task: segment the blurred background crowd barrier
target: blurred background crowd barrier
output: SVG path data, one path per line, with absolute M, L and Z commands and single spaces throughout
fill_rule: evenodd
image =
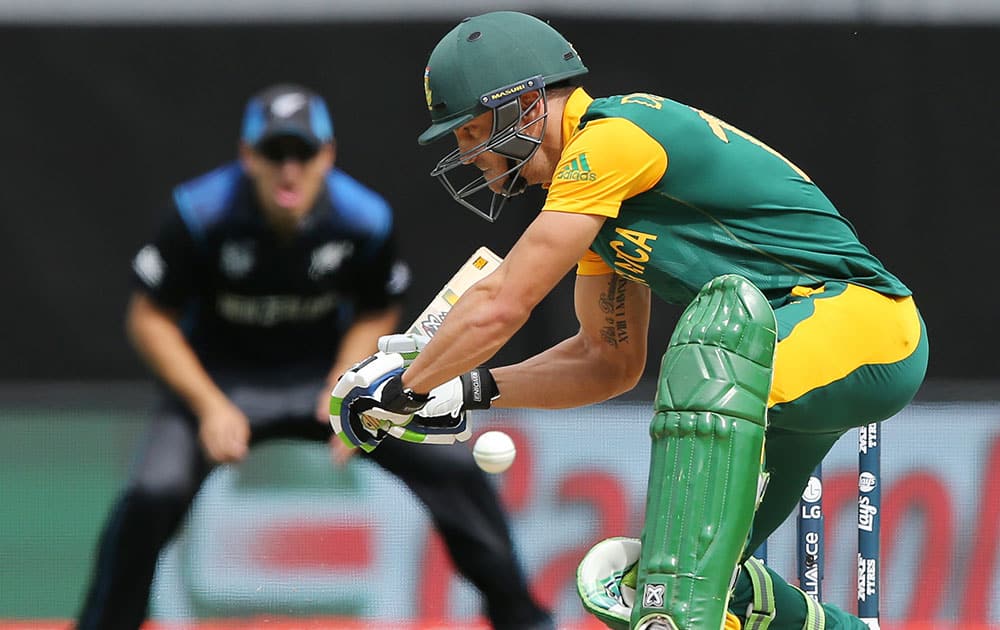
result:
M 915 292 L 932 340 L 928 383 L 914 405 L 886 424 L 884 442 L 883 617 L 971 627 L 1000 620 L 1000 487 L 1000 347 L 995 330 L 1000 298 L 991 281 L 995 269 L 1000 85 L 1000 4 L 991 0 L 805 2 L 740 0 L 468 3 L 302 0 L 226 2 L 90 0 L 0 0 L 0 49 L 4 86 L 0 106 L 0 282 L 4 288 L 0 316 L 0 619 L 66 618 L 78 605 L 100 523 L 123 479 L 150 402 L 151 386 L 122 334 L 131 255 L 151 230 L 173 184 L 234 158 L 241 110 L 246 96 L 275 81 L 295 81 L 315 87 L 331 104 L 339 143 L 339 166 L 385 195 L 396 209 L 402 246 L 416 276 L 407 321 L 479 243 L 504 253 L 538 208 L 540 195 L 525 195 L 492 227 L 453 203 L 427 174 L 447 146 L 418 147 L 414 139 L 427 123 L 421 83 L 427 52 L 460 17 L 499 8 L 518 8 L 549 19 L 575 44 L 592 73 L 585 82 L 592 95 L 649 91 L 700 107 L 766 141 L 801 166 L 854 224 L 866 244 Z M 203 490 L 181 538 L 162 559 L 152 609 L 159 619 L 275 613 L 353 615 L 372 620 L 467 619 L 475 615 L 475 594 L 460 582 L 420 579 L 447 565 L 417 504 L 391 478 L 363 462 L 334 470 L 323 447 L 275 444 L 255 452 L 244 466 L 219 470 Z M 514 433 L 522 450 L 514 470 L 498 479 L 512 512 L 524 560 L 539 591 L 569 623 L 582 616 L 571 590 L 572 569 L 587 545 L 607 535 L 637 534 L 646 472 L 648 404 L 653 385 L 647 381 L 630 398 L 573 412 L 486 415 L 482 424 Z M 825 468 L 827 507 L 826 597 L 851 608 L 855 557 L 850 525 L 855 439 L 852 433 L 836 448 Z M 513 361 L 574 331 L 568 277 L 496 360 Z M 653 375 L 679 309 L 655 306 L 648 374 Z M 790 575 L 792 544 L 779 534 L 770 545 L 771 562 Z
M 180 537 L 161 558 L 152 599 L 153 616 L 168 620 L 276 615 L 359 618 L 385 628 L 394 622 L 446 621 L 467 628 L 478 619 L 478 594 L 454 575 L 422 507 L 404 487 L 375 465 L 357 459 L 342 469 L 334 468 L 324 445 L 274 443 L 257 448 L 241 466 L 220 468 L 206 483 Z M 997 621 L 1000 514 L 1000 401 L 917 401 L 884 426 L 882 476 L 882 618 L 898 629 L 914 622 L 955 623 L 969 630 Z M 49 389 L 41 399 L 6 390 L 0 398 L 0 477 L 4 484 L 0 577 L 0 619 L 65 618 L 74 612 L 91 565 L 92 542 L 128 467 L 146 392 L 140 384 Z M 557 610 L 562 623 L 582 629 L 586 620 L 573 590 L 576 563 L 590 545 L 608 536 L 639 535 L 648 460 L 647 435 L 651 406 L 646 401 L 622 400 L 566 412 L 485 412 L 476 416 L 476 432 L 499 427 L 514 436 L 519 452 L 512 470 L 495 478 L 511 514 L 517 544 L 538 596 Z M 825 553 L 824 598 L 851 610 L 856 596 L 857 433 L 852 430 L 836 446 L 824 464 Z M 792 516 L 769 541 L 769 561 L 780 573 L 795 576 L 795 524 Z

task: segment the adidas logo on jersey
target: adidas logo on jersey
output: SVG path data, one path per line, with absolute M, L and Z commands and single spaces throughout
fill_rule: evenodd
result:
M 597 178 L 597 174 L 593 172 L 587 160 L 586 153 L 581 153 L 578 157 L 573 159 L 570 163 L 565 165 L 556 175 L 556 179 L 575 181 L 595 181 Z

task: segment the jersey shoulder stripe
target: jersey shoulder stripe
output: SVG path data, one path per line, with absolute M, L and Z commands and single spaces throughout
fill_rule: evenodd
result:
M 191 180 L 180 184 L 174 188 L 173 199 L 183 220 L 192 234 L 197 239 L 201 239 L 210 228 L 224 219 L 239 188 L 238 184 L 242 177 L 242 167 L 236 162 L 231 162 Z
M 333 169 L 327 176 L 326 183 L 332 210 L 331 220 L 339 226 L 356 233 L 381 241 L 388 237 L 392 229 L 392 211 L 388 203 L 382 196 L 339 169 Z

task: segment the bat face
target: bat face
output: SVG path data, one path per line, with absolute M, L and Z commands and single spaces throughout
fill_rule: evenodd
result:
M 480 247 L 460 268 L 407 330 L 408 334 L 418 334 L 432 337 L 437 333 L 447 314 L 465 291 L 474 284 L 494 271 L 502 261 L 500 257 L 486 247 Z
M 432 338 L 437 332 L 447 314 L 447 311 L 434 311 L 432 312 L 426 312 L 416 321 L 408 332 L 425 335 Z

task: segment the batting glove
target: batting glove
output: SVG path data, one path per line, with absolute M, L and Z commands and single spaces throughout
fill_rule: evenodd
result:
M 429 400 L 416 414 L 423 419 L 447 416 L 457 418 L 467 411 L 489 409 L 493 400 L 499 397 L 500 393 L 495 380 L 487 368 L 477 368 L 471 371 L 454 378 L 432 389 L 429 394 Z
M 387 433 L 395 438 L 414 443 L 427 444 L 451 444 L 457 441 L 463 442 L 468 440 L 472 434 L 471 426 L 465 412 L 456 417 L 448 416 L 429 418 L 423 418 L 415 414 L 406 425 L 391 424 L 387 429 Z
M 413 414 L 422 404 L 403 392 L 401 381 L 405 360 L 401 354 L 379 352 L 352 367 L 338 381 L 331 394 L 330 409 L 330 420 L 335 433 L 344 443 L 353 448 L 361 448 L 367 452 L 372 451 L 388 433 L 389 426 L 409 423 Z
M 408 334 L 393 334 L 380 337 L 378 341 L 378 350 L 385 353 L 397 353 L 403 356 L 404 360 L 404 367 L 408 367 L 424 348 L 430 340 L 430 337 L 423 335 L 406 333 Z
M 450 444 L 456 441 L 467 441 L 472 433 L 465 410 L 474 408 L 485 409 L 498 393 L 492 376 L 484 368 L 483 375 L 469 373 L 452 380 L 422 396 L 403 388 L 401 378 L 395 376 L 386 384 L 377 414 L 385 409 L 402 413 L 412 413 L 408 422 L 394 421 L 386 430 L 389 435 L 405 441 L 424 444 Z M 429 338 L 417 335 L 393 335 L 391 340 L 384 337 L 389 343 L 381 344 L 386 347 L 403 348 L 405 358 L 411 347 L 417 348 L 412 355 L 418 354 Z M 463 391 L 450 391 L 452 403 L 446 403 L 444 397 L 449 384 L 462 383 L 467 382 L 468 394 L 455 399 Z M 490 398 L 476 403 L 483 394 L 483 382 Z M 463 404 L 468 398 L 469 404 Z

